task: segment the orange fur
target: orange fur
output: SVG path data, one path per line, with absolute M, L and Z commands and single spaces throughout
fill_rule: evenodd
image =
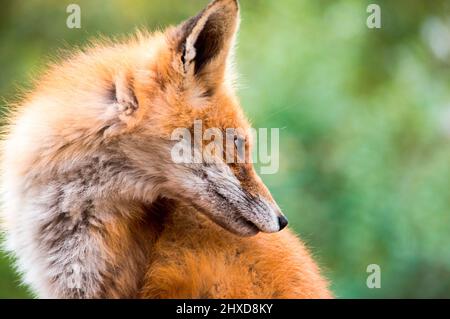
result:
M 181 208 L 176 211 L 165 224 L 165 228 L 152 250 L 152 257 L 142 293 L 143 298 L 332 298 L 326 282 L 320 275 L 318 269 L 300 240 L 287 229 L 275 234 L 262 234 L 249 238 L 243 238 L 229 233 L 193 211 Z
M 61 175 L 70 181 L 76 179 L 67 172 L 73 165 L 93 154 L 104 145 L 119 145 L 131 160 L 145 168 L 147 158 L 130 146 L 129 141 L 147 141 L 150 137 L 168 141 L 173 130 L 180 127 L 192 127 L 193 120 L 202 119 L 204 128 L 242 128 L 247 131 L 249 126 L 230 83 L 229 69 L 225 67 L 226 53 L 221 53 L 220 60 L 212 61 L 199 77 L 186 77 L 180 63 L 182 54 L 177 47 L 179 29 L 173 27 L 162 33 L 149 34 L 141 32 L 135 37 L 122 43 L 100 43 L 52 67 L 37 83 L 36 87 L 13 113 L 4 145 L 3 174 L 4 188 L 12 188 L 26 179 L 26 189 L 53 183 L 54 176 Z M 189 298 L 330 298 L 331 294 L 316 265 L 299 239 L 288 229 L 272 234 L 260 233 L 252 237 L 240 237 L 222 228 L 181 200 L 160 198 L 150 205 L 133 193 L 123 200 L 124 191 L 105 195 L 96 205 L 111 214 L 101 226 L 92 228 L 92 245 L 98 245 L 102 257 L 114 265 L 120 265 L 105 277 L 101 294 L 87 295 L 97 297 Z M 229 166 L 243 188 L 251 195 L 259 195 L 274 204 L 273 198 L 250 164 Z M 134 94 L 138 105 L 137 109 L 121 113 L 112 107 L 107 95 L 113 84 L 123 108 L 129 104 L 129 90 Z M 6 232 L 20 225 L 16 205 L 20 198 L 8 204 L 3 221 Z M 223 6 L 223 10 L 235 10 L 235 0 L 217 0 L 209 8 Z M 206 97 L 202 93 L 212 88 L 214 93 Z M 44 289 L 45 293 L 52 296 L 59 293 Z M 232 44 L 227 42 L 224 50 L 229 51 Z M 183 191 L 179 190 L 176 196 L 183 197 Z M 251 149 L 250 139 L 246 148 Z

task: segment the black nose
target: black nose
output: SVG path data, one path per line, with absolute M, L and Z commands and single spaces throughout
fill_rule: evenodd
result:
M 278 215 L 279 227 L 280 227 L 279 230 L 281 230 L 285 228 L 288 224 L 288 221 L 286 217 L 282 215 L 280 215 L 279 217 Z

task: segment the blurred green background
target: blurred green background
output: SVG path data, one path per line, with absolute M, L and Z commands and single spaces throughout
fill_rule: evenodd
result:
M 377 1 L 382 11 L 382 29 L 368 29 L 366 7 L 373 1 L 350 0 L 335 1 L 267 0 L 241 0 L 242 20 L 236 61 L 241 75 L 240 95 L 244 108 L 256 127 L 280 127 L 280 173 L 263 177 L 295 229 L 311 248 L 332 284 L 336 296 L 353 298 L 398 297 L 450 297 L 450 13 L 450 0 L 421 1 L 417 0 Z M 29 88 L 31 76 L 41 71 L 50 58 L 58 57 L 58 49 L 83 45 L 88 39 L 101 35 L 124 35 L 132 33 L 136 27 L 162 28 L 168 24 L 175 24 L 198 12 L 208 2 L 204 0 L 25 1 L 2 1 L 0 13 L 0 85 L 1 107 L 6 107 L 6 100 L 15 98 L 21 88 Z M 6 256 L 0 254 L 0 298 L 31 297 L 19 283 Z M 81 5 L 82 29 L 68 29 L 66 8 L 71 2 Z M 381 289 L 368 289 L 366 267 L 370 264 L 380 264 L 382 274 Z

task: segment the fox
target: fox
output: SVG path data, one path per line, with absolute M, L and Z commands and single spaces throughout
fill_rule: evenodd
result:
M 213 0 L 196 16 L 162 31 L 149 32 L 141 30 L 123 40 L 100 40 L 52 65 L 37 79 L 32 90 L 10 108 L 2 139 L 1 178 L 3 207 L 1 217 L 5 251 L 13 256 L 16 268 L 23 282 L 37 298 L 51 298 L 333 298 L 329 285 L 304 243 L 287 226 L 288 222 L 250 161 L 228 163 L 223 160 L 195 163 L 174 163 L 171 153 L 175 142 L 171 133 L 178 128 L 192 129 L 194 121 L 201 120 L 204 128 L 241 128 L 239 140 L 249 155 L 253 143 L 249 123 L 237 97 L 234 56 L 235 44 L 241 17 L 238 0 Z

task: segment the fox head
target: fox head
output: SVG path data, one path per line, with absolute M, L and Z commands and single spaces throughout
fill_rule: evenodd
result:
M 171 198 L 193 207 L 226 229 L 239 235 L 250 236 L 260 232 L 276 232 L 287 226 L 287 221 L 248 159 L 252 145 L 250 127 L 241 109 L 233 88 L 232 53 L 239 22 L 239 7 L 236 0 L 215 0 L 196 16 L 179 25 L 158 33 L 150 34 L 140 32 L 134 37 L 121 43 L 99 43 L 55 66 L 37 83 L 37 89 L 29 97 L 24 108 L 18 110 L 18 115 L 12 135 L 19 136 L 10 147 L 21 153 L 23 167 L 39 167 L 42 172 L 56 165 L 60 171 L 79 160 L 102 150 L 119 154 L 123 164 L 120 172 L 121 180 L 134 183 L 131 197 L 146 200 L 160 196 Z M 193 131 L 195 121 L 201 121 L 203 129 L 214 128 L 221 132 L 233 127 L 240 133 L 233 137 L 234 147 L 244 148 L 246 161 L 226 162 L 223 154 L 211 153 L 214 160 L 180 163 L 173 160 L 173 147 L 181 141 L 173 138 L 173 132 L 180 127 Z M 126 194 L 125 189 L 114 195 Z M 199 152 L 198 143 L 193 152 Z M 228 146 L 225 152 L 233 151 Z M 34 152 L 29 157 L 24 154 Z

